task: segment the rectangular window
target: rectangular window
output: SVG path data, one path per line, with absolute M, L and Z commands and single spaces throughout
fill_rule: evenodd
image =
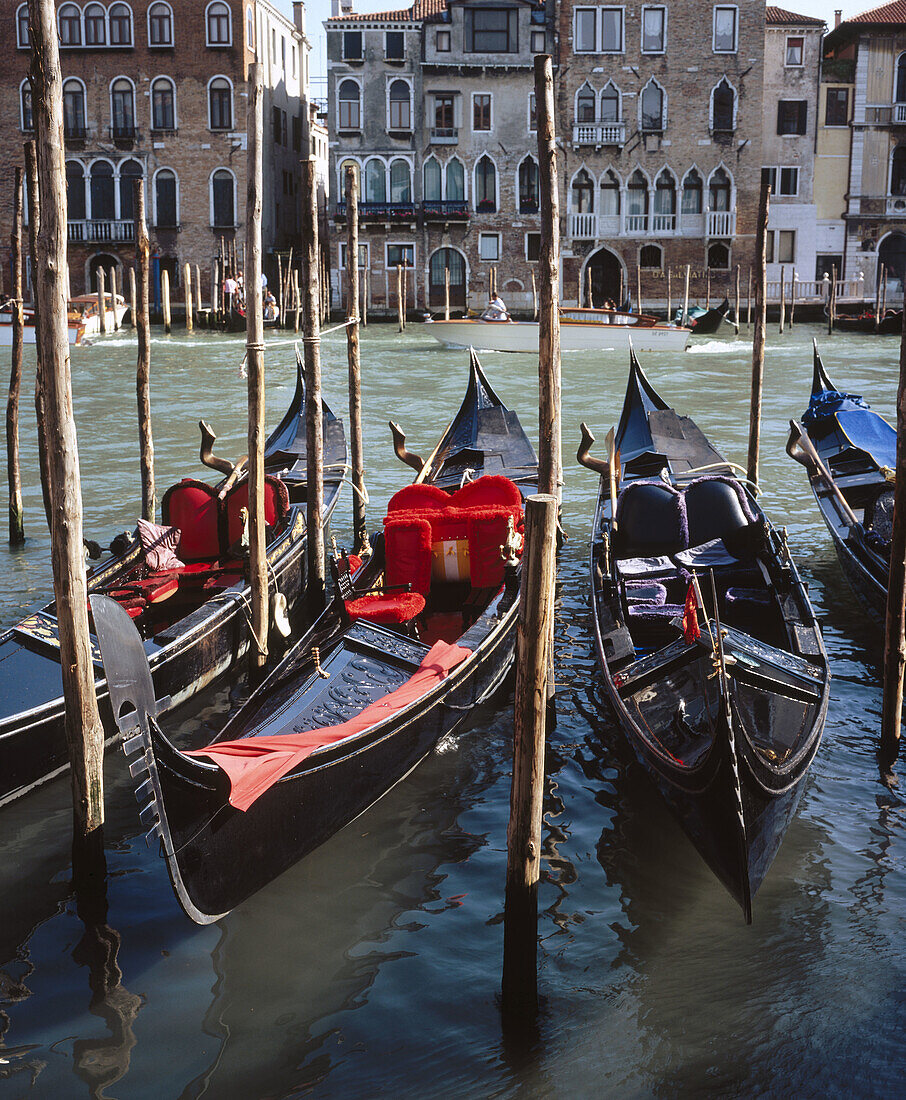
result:
M 574 16 L 574 52 L 595 52 L 597 47 L 596 27 L 597 23 L 597 10 L 593 8 L 576 8 Z
M 643 53 L 664 53 L 666 48 L 666 22 L 667 16 L 665 7 L 643 7 L 642 14 L 641 48 Z
M 362 269 L 368 266 L 368 244 L 362 244 L 360 243 L 358 247 L 358 268 Z M 343 271 L 346 267 L 346 242 L 339 242 L 339 266 Z
M 293 150 L 297 152 L 301 151 L 302 139 L 302 117 L 297 115 L 292 118 L 292 140 Z
M 438 30 L 436 36 L 436 48 L 437 52 L 450 52 L 451 46 L 451 33 L 447 30 Z
M 803 67 L 804 38 L 800 36 L 790 36 L 786 38 L 785 55 L 785 67 Z
M 796 235 L 795 231 L 789 230 L 779 230 L 777 233 L 777 263 L 793 263 L 795 260 L 795 241 Z
M 827 88 L 825 126 L 847 126 L 849 121 L 849 88 Z
M 465 8 L 464 13 L 464 51 L 479 53 L 518 53 L 518 11 L 514 9 L 492 8 L 477 9 Z
M 434 125 L 436 130 L 452 133 L 455 131 L 455 96 L 451 93 L 434 93 Z
M 527 262 L 538 262 L 540 255 L 540 243 L 541 237 L 540 233 L 534 232 L 530 232 L 525 234 L 525 253 Z
M 774 245 L 774 240 L 775 234 L 770 231 L 766 233 L 766 263 L 773 263 L 775 254 Z
M 601 51 L 607 53 L 623 53 L 623 8 L 601 8 L 600 12 L 601 30 Z
M 480 93 L 472 95 L 473 113 L 473 131 L 490 131 L 492 127 L 491 122 L 491 95 L 487 93 Z
M 363 60 L 363 52 L 362 31 L 348 31 L 343 33 L 343 58 L 346 60 Z
M 778 136 L 804 135 L 807 131 L 807 101 L 803 100 L 778 100 L 777 129 Z
M 544 31 L 531 31 L 531 53 L 544 53 L 546 50 L 546 35 Z
M 762 168 L 762 180 L 766 181 L 771 189 L 772 196 L 791 197 L 798 195 L 798 167 L 772 167 Z
M 815 276 L 816 280 L 822 280 L 826 277 L 830 278 L 835 266 L 838 274 L 842 272 L 842 254 L 820 254 L 816 256 L 816 272 Z
M 412 244 L 386 244 L 386 268 L 393 269 L 399 266 L 414 267 L 415 251 L 415 246 Z
M 499 260 L 499 235 L 490 233 L 481 233 L 479 236 L 479 259 L 483 261 L 495 262 Z
M 713 13 L 713 51 L 717 53 L 736 53 L 738 48 L 737 37 L 737 8 L 733 6 L 715 6 Z
M 400 31 L 389 31 L 385 33 L 385 58 L 388 60 L 403 60 L 405 56 L 404 43 L 404 33 Z
M 284 147 L 288 145 L 288 117 L 286 111 L 281 111 L 281 143 Z
M 537 121 L 536 98 L 535 93 L 530 93 L 529 98 L 529 112 L 528 128 L 530 132 L 537 132 Z

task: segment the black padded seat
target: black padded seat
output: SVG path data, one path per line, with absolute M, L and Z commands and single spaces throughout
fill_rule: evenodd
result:
M 627 485 L 621 492 L 617 506 L 616 554 L 620 558 L 642 558 L 673 554 L 689 545 L 683 495 L 664 483 L 636 482 Z
M 754 519 L 740 486 L 731 479 L 717 476 L 698 480 L 687 486 L 684 491 L 690 546 L 695 547 L 727 536 L 740 529 L 748 526 Z

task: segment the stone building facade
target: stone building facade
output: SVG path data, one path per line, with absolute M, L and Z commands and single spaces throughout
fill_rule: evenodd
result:
M 331 259 L 335 288 L 341 289 L 344 248 L 343 170 L 351 162 L 360 172 L 360 262 L 368 266 L 369 309 L 396 311 L 396 265 L 407 265 L 407 305 L 439 310 L 444 306 L 445 276 L 449 271 L 451 309 L 482 308 L 487 302 L 492 267 L 497 269 L 499 288 L 512 309 L 530 309 L 539 230 L 539 183 L 533 111 L 533 55 L 552 51 L 551 22 L 543 6 L 528 0 L 501 5 L 479 0 L 417 0 L 411 9 L 366 15 L 338 11 L 327 21 L 329 120 L 331 139 L 331 208 L 337 232 Z
M 258 55 L 263 64 L 265 88 L 263 237 L 266 250 L 287 248 L 298 241 L 299 161 L 308 144 L 307 84 L 309 43 L 304 35 L 304 5 L 296 2 L 291 22 L 266 0 L 215 0 L 191 5 L 148 0 L 56 4 L 63 80 L 70 284 L 73 295 L 97 289 L 97 268 L 116 269 L 122 287 L 124 270 L 134 263 L 132 185 L 136 176 L 145 179 L 147 217 L 156 272 L 169 269 L 171 286 L 180 286 L 185 262 L 200 266 L 204 296 L 209 297 L 211 265 L 221 239 L 243 241 L 245 221 L 247 71 Z M 0 238 L 10 240 L 14 167 L 23 162 L 22 144 L 34 133 L 28 75 L 30 60 L 27 4 L 0 0 L 0 23 L 6 30 L 8 67 L 0 78 L 0 106 L 6 132 L 0 150 Z M 3 263 L 3 283 L 9 286 L 8 263 Z

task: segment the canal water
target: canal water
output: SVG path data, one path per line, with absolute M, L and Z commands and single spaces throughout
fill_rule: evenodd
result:
M 69 785 L 60 780 L 0 812 L 0 1097 L 414 1097 L 673 1096 L 690 1091 L 723 1096 L 901 1096 L 906 1042 L 904 802 L 878 782 L 874 754 L 880 714 L 880 634 L 868 624 L 842 578 L 802 470 L 783 454 L 788 418 L 802 415 L 810 389 L 812 335 L 818 335 L 831 379 L 893 415 L 899 341 L 834 335 L 799 325 L 780 336 L 772 325 L 766 357 L 762 467 L 765 509 L 788 535 L 822 620 L 834 677 L 826 730 L 798 814 L 756 901 L 751 928 L 682 835 L 624 749 L 603 704 L 588 622 L 586 558 L 596 479 L 573 462 L 582 419 L 601 440 L 619 414 L 629 364 L 623 354 L 570 354 L 563 365 L 564 527 L 557 626 L 557 723 L 549 738 L 539 930 L 540 1016 L 534 1033 L 517 1037 L 502 1028 L 499 1003 L 513 692 L 487 705 L 368 813 L 215 926 L 197 928 L 179 911 L 158 853 L 145 845 L 123 756 L 111 750 L 106 764 L 108 901 L 99 936 L 89 937 L 69 887 Z M 400 421 L 413 449 L 426 452 L 457 408 L 467 380 L 467 354 L 440 349 L 423 329 L 371 325 L 362 334 L 362 359 L 370 519 L 378 525 L 388 498 L 409 476 L 392 455 L 387 420 Z M 173 335 L 152 341 L 153 414 L 158 492 L 182 475 L 205 476 L 197 458 L 200 417 L 214 424 L 219 454 L 244 454 L 245 391 L 242 338 Z M 127 332 L 72 351 L 87 536 L 102 542 L 133 525 L 139 510 L 134 343 Z M 745 464 L 751 344 L 730 334 L 698 340 L 685 355 L 642 357 L 652 382 L 679 411 L 691 414 L 729 459 Z M 0 624 L 7 626 L 50 594 L 49 542 L 41 518 L 30 398 L 22 400 L 27 545 L 19 551 L 0 545 Z M 494 387 L 537 437 L 536 363 L 531 356 L 490 354 L 481 357 Z M 278 336 L 267 343 L 268 422 L 274 425 L 293 393 L 293 341 Z M 340 414 L 347 403 L 343 332 L 323 340 L 324 391 Z M 210 693 L 169 729 L 184 743 L 197 740 L 228 704 L 226 689 Z M 334 523 L 341 540 L 350 527 L 348 490 Z

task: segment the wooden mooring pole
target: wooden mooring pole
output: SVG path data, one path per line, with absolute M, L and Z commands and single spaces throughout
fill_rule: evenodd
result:
M 194 328 L 193 323 L 193 302 L 191 266 L 187 261 L 184 266 L 184 288 L 185 310 L 185 326 L 187 333 L 192 333 Z
M 885 648 L 881 735 L 878 758 L 881 771 L 887 782 L 893 786 L 892 768 L 898 757 L 904 692 L 904 670 L 906 666 L 906 308 L 904 308 L 904 320 L 901 337 L 897 399 L 897 430 L 893 528 L 891 544 L 885 631 Z
M 117 267 L 112 267 L 110 272 L 111 278 L 112 325 L 114 332 L 119 331 L 120 327 L 117 310 L 118 286 Z
M 751 396 L 747 470 L 747 477 L 753 486 L 758 486 L 761 415 L 761 401 L 763 385 L 766 326 L 766 279 L 767 229 L 771 188 L 767 181 L 762 180 L 756 234 L 755 294 L 756 298 L 755 323 L 753 338 Z
M 52 564 L 65 712 L 65 726 L 71 770 L 74 828 L 73 856 L 76 869 L 88 848 L 97 849 L 104 817 L 102 760 L 104 740 L 95 691 L 95 677 L 88 626 L 88 606 L 84 561 L 80 474 L 75 423 L 73 418 L 67 318 L 66 269 L 67 265 L 66 184 L 63 143 L 63 101 L 54 0 L 29 0 L 30 33 L 32 44 L 31 74 L 41 216 L 37 240 L 37 271 L 34 282 L 41 322 L 35 333 L 41 349 L 40 364 L 43 374 L 52 512 Z
M 203 308 L 200 269 L 199 265 L 195 263 L 194 268 L 195 296 L 195 305 L 196 315 L 202 313 Z
M 105 275 L 103 266 L 99 265 L 97 269 L 97 301 L 99 316 L 99 330 L 101 334 L 106 334 L 108 330 L 107 321 Z
M 746 298 L 747 304 L 747 320 L 746 322 L 747 328 L 751 328 L 752 300 L 752 289 L 753 275 L 752 266 L 750 263 L 748 270 L 747 294 Z
M 320 283 L 318 231 L 318 208 L 317 185 L 314 160 L 309 158 L 301 163 L 303 311 L 303 342 L 305 363 L 307 462 L 307 566 L 308 610 L 313 617 L 323 609 L 325 597 L 325 550 L 323 524 L 323 440 L 320 347 Z
M 444 272 L 444 320 L 450 320 L 450 276 L 449 267 L 445 265 Z
M 735 297 L 734 320 L 735 334 L 738 335 L 740 328 L 740 310 L 741 306 L 740 285 L 740 266 L 738 263 L 735 268 Z
M 28 228 L 29 252 L 31 263 L 31 289 L 36 335 L 40 325 L 40 310 L 37 291 L 38 263 L 38 237 L 41 221 L 36 143 L 32 140 L 24 145 L 26 173 L 29 223 Z M 40 474 L 42 490 L 42 499 L 48 530 L 52 525 L 49 464 L 44 391 L 44 372 L 42 368 L 42 343 L 36 339 L 36 357 L 35 404 Z
M 396 273 L 397 277 L 397 281 L 396 285 L 397 293 L 398 319 L 398 331 L 402 332 L 404 328 L 404 313 L 402 301 L 402 266 L 398 264 Z
M 353 550 L 358 555 L 368 542 L 365 507 L 363 442 L 358 308 L 359 292 L 358 254 L 359 250 L 358 223 L 358 180 L 354 166 L 347 166 L 345 173 L 345 198 L 347 217 L 346 266 L 349 291 L 347 302 L 347 349 L 350 445 L 353 521 Z
M 538 320 L 538 298 L 535 272 L 533 268 L 531 271 L 532 293 L 532 301 L 533 319 Z
M 370 252 L 369 250 L 363 270 L 362 291 L 362 302 L 361 321 L 362 327 L 367 327 L 367 317 L 369 302 L 369 274 Z
M 137 327 L 137 290 L 136 285 L 135 266 L 129 268 L 128 276 L 130 304 L 130 325 L 134 331 Z
M 833 334 L 834 316 L 836 305 L 836 293 L 837 271 L 836 266 L 832 264 L 830 284 L 828 290 L 828 307 L 827 311 L 828 323 L 828 335 Z
M 162 310 L 164 330 L 168 335 L 171 331 L 171 313 L 169 273 L 166 268 L 161 267 L 160 277 L 161 281 Z
M 150 391 L 150 244 L 146 227 L 144 183 L 142 177 L 133 181 L 134 234 L 136 249 L 136 269 L 138 277 L 137 302 L 137 316 L 133 319 L 137 330 L 137 363 L 136 378 L 142 495 L 142 517 L 152 523 L 156 515 L 156 499 L 154 469 L 154 452 L 151 422 Z
M 636 273 L 637 308 L 638 315 L 642 313 L 642 302 L 641 279 L 641 266 L 637 264 Z
M 685 269 L 684 292 L 682 320 L 682 326 L 688 326 L 688 316 L 690 283 L 691 265 L 687 263 Z
M 6 432 L 7 466 L 9 493 L 9 545 L 20 545 L 25 542 L 24 523 L 19 456 L 19 400 L 22 372 L 24 331 L 22 260 L 23 188 L 23 168 L 17 165 L 14 171 L 13 226 L 11 234 L 11 258 L 13 303 L 12 322 L 11 370 L 6 411 Z
M 666 310 L 666 320 L 669 324 L 671 320 L 672 294 L 672 270 L 668 264 L 667 273 L 667 287 Z
M 586 306 L 593 309 L 594 305 L 592 285 L 592 273 L 590 265 L 586 267 Z
M 247 123 L 247 175 L 245 263 L 246 297 L 248 428 L 249 538 L 249 571 L 251 626 L 253 635 L 249 651 L 249 674 L 251 683 L 255 684 L 267 659 L 269 599 L 265 536 L 265 503 L 264 442 L 265 420 L 264 327 L 262 293 L 263 98 L 262 67 L 259 62 L 249 68 Z
M 794 268 L 791 275 L 790 286 L 789 326 L 792 330 L 794 326 L 794 319 L 797 291 L 798 276 Z
M 558 499 L 552 494 L 538 494 L 525 499 L 525 541 L 516 643 L 516 668 L 513 767 L 507 840 L 507 863 L 502 991 L 503 1011 L 509 1015 L 533 1016 L 537 1008 L 537 894 L 540 869 L 548 672 L 553 623 Z
M 780 274 L 780 302 L 779 325 L 779 333 L 783 334 L 785 325 L 786 303 L 786 286 L 785 267 L 781 265 Z

